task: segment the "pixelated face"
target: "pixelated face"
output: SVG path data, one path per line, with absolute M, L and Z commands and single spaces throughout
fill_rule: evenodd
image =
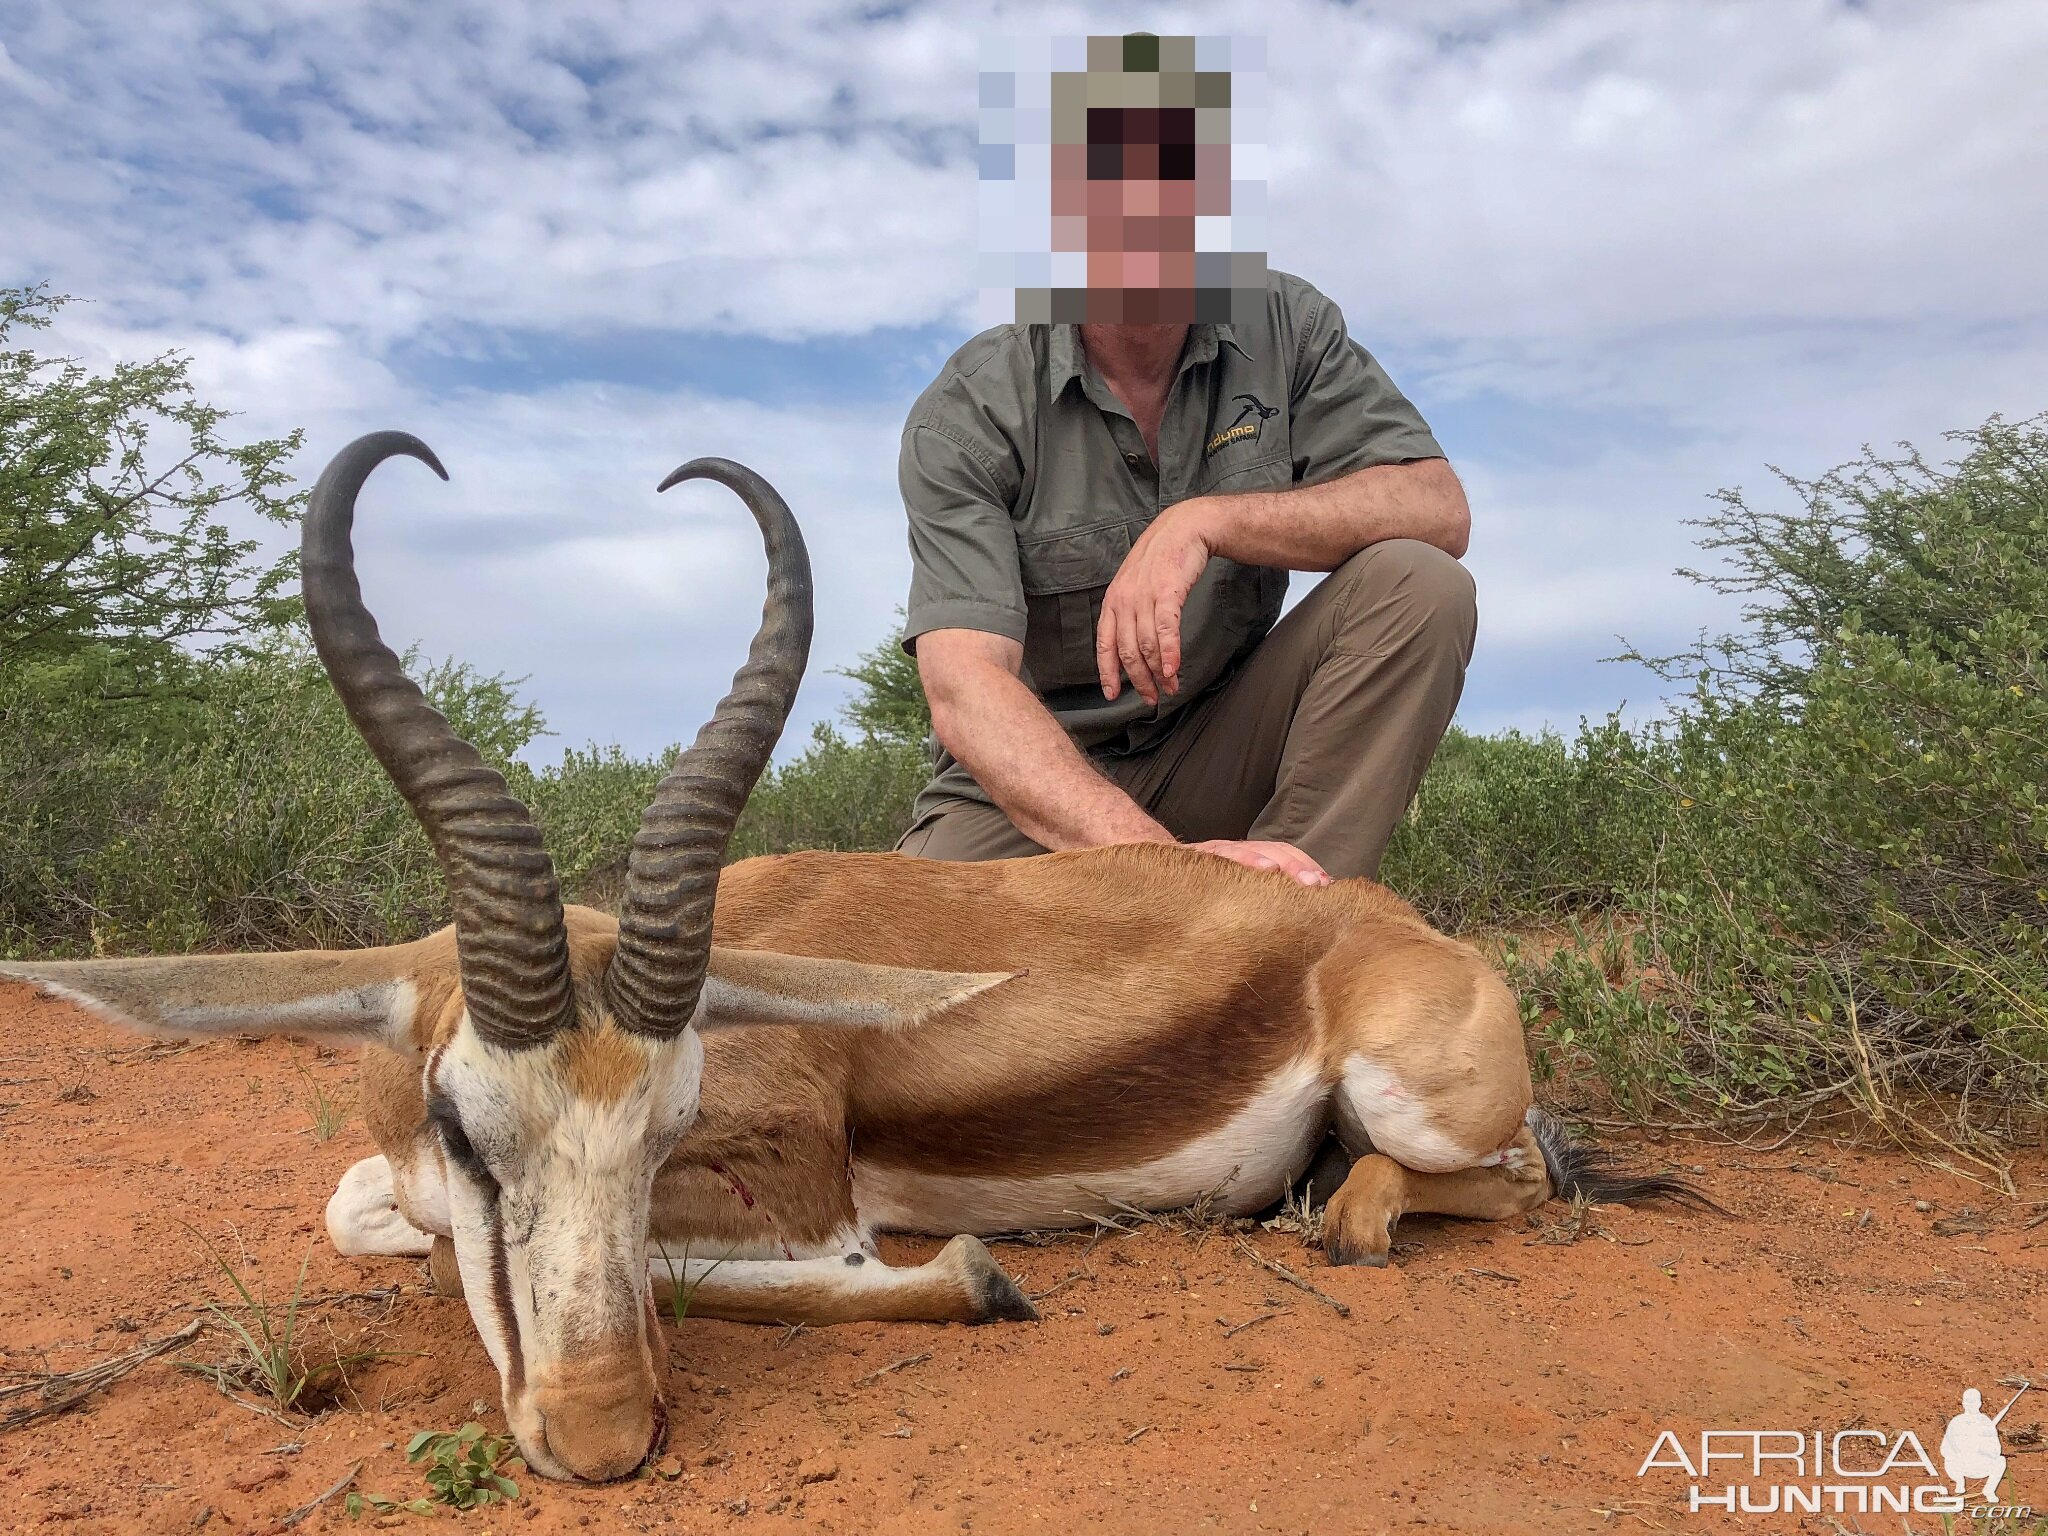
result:
M 1242 137 L 1247 118 L 1263 116 L 1262 51 L 1249 39 L 1137 36 L 1054 39 L 1041 50 L 1014 43 L 991 48 L 992 61 L 1009 65 L 982 75 L 982 154 L 985 308 L 992 310 L 996 278 L 1007 278 L 1014 291 L 1016 321 L 1160 324 L 1231 320 L 1246 304 L 1264 301 L 1265 253 L 1243 247 L 1263 208 L 1263 183 L 1242 174 L 1262 150 Z M 1050 219 L 1031 217 L 1034 197 Z

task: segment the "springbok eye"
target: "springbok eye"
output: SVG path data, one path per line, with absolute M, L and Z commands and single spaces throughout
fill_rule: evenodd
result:
M 474 1148 L 452 1106 L 446 1100 L 433 1100 L 428 1107 L 429 1117 L 439 1134 L 447 1154 L 475 1181 L 493 1192 L 498 1188 L 497 1181 Z

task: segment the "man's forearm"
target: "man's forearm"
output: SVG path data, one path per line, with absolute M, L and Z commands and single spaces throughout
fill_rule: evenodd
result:
M 1371 466 L 1330 481 L 1283 490 L 1207 496 L 1180 503 L 1169 512 L 1192 520 L 1207 551 L 1245 564 L 1304 571 L 1331 571 L 1370 544 L 1397 538 L 1418 539 L 1462 558 L 1469 540 L 1469 509 L 1458 478 L 1445 459 L 1426 459 L 1398 465 Z
M 941 741 L 1024 834 L 1051 850 L 1138 841 L 1172 842 L 1175 838 L 1120 789 L 1097 772 L 1033 692 L 1020 679 L 999 666 L 989 665 L 951 679 L 942 696 L 932 699 L 934 727 Z

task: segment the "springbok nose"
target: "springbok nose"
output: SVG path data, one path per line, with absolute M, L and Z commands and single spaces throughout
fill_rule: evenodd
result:
M 594 1482 L 612 1481 L 630 1475 L 655 1451 L 665 1426 L 665 1412 L 650 1380 L 637 1376 L 622 1382 L 594 1381 L 586 1385 L 541 1395 L 534 1401 L 541 1414 L 542 1436 L 548 1454 L 576 1479 Z

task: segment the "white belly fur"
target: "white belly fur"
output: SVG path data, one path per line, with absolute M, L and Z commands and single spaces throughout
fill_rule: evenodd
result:
M 854 1199 L 863 1225 L 872 1230 L 974 1235 L 1079 1225 L 1113 1213 L 1117 1202 L 1147 1210 L 1170 1210 L 1214 1194 L 1212 1209 L 1222 1215 L 1246 1214 L 1271 1204 L 1306 1165 L 1326 1127 L 1329 1090 L 1317 1062 L 1304 1057 L 1283 1067 L 1227 1123 L 1159 1157 L 1127 1169 L 1022 1177 L 932 1175 L 855 1160 Z

